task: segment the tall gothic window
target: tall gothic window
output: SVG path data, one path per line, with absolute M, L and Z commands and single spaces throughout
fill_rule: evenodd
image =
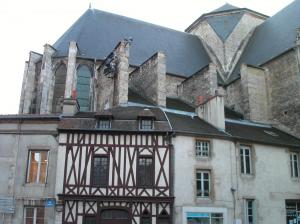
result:
M 55 113 L 61 113 L 62 111 L 62 105 L 65 91 L 66 79 L 67 68 L 66 67 L 64 64 L 61 64 L 57 69 L 55 73 L 55 80 L 53 96 L 52 107 L 52 112 Z
M 85 65 L 80 65 L 77 70 L 77 99 L 80 106 L 80 111 L 89 111 L 90 107 L 90 88 L 91 72 L 87 66 Z

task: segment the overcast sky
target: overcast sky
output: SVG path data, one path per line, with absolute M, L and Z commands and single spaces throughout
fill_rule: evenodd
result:
M 94 8 L 138 19 L 182 31 L 203 13 L 209 12 L 221 6 L 227 2 L 238 7 L 245 7 L 267 15 L 272 16 L 294 0 L 187 0 L 151 0 L 147 1 L 139 0 L 40 0 L 1 0 L 0 5 L 0 27 L 1 31 L 0 40 L 0 50 L 1 48 L 0 61 L 1 68 L 0 77 L 0 114 L 14 114 L 18 113 L 18 108 L 25 61 L 29 58 L 29 51 L 43 53 L 43 45 L 46 43 L 53 44 L 89 7 L 90 2 Z

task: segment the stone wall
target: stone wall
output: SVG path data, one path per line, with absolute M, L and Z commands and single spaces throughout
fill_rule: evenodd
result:
M 57 125 L 58 119 L 49 121 L 41 120 L 2 120 L 0 116 L 0 168 L 1 172 L 0 179 L 0 197 L 15 197 L 15 211 L 13 215 L 6 214 L 4 217 L 4 224 L 16 224 L 23 223 L 24 217 L 24 206 L 35 205 L 39 205 L 44 206 L 46 198 L 50 198 L 54 199 L 57 153 L 58 143 L 56 138 L 57 132 Z M 47 179 L 46 183 L 26 183 L 29 150 L 49 150 Z M 54 207 L 45 209 L 45 223 L 54 223 Z
M 130 88 L 137 92 L 144 97 L 156 105 L 166 107 L 166 62 L 164 53 L 158 52 L 146 61 L 137 69 L 131 73 L 130 78 Z
M 166 96 L 169 97 L 178 97 L 178 87 L 186 78 L 181 77 L 168 74 L 166 76 Z
M 241 81 L 243 101 L 244 113 L 245 117 L 253 121 L 262 122 L 269 122 L 269 100 L 267 87 L 266 82 L 266 78 L 267 74 L 264 69 L 243 64 L 241 67 Z
M 235 27 L 226 40 L 222 41 L 220 37 L 216 33 L 211 25 L 207 21 L 205 16 L 200 23 L 193 27 L 189 32 L 198 36 L 203 42 L 206 49 L 212 60 L 217 66 L 219 73 L 225 81 L 229 76 L 240 57 L 249 39 L 252 34 L 253 29 L 259 25 L 263 22 L 265 18 L 257 16 L 257 15 L 252 13 L 246 12 Z M 213 15 L 214 16 L 231 16 L 230 12 L 225 14 Z
M 216 66 L 212 63 L 210 63 L 208 67 L 206 67 L 187 79 L 181 83 L 178 87 L 178 94 L 179 98 L 190 103 L 194 105 L 197 105 L 197 100 L 198 96 L 208 97 L 209 96 L 214 96 L 216 91 L 218 87 L 217 82 L 217 75 Z
M 233 82 L 229 85 L 225 87 L 225 91 L 226 91 L 224 102 L 225 100 L 225 106 L 226 106 L 240 113 L 244 114 L 244 108 L 242 92 L 241 79 L 237 79 L 237 80 Z
M 269 88 L 269 92 L 271 104 L 270 115 L 273 121 L 279 125 L 282 128 L 289 131 L 300 138 L 300 73 L 298 65 L 296 52 L 293 49 L 287 52 L 263 65 L 263 67 L 268 69 L 269 73 L 268 75 L 267 82 Z

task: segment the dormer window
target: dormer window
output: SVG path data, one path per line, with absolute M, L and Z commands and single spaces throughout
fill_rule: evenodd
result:
M 95 114 L 96 122 L 96 128 L 102 130 L 106 130 L 111 129 L 111 126 L 113 117 L 111 112 L 109 111 L 102 111 L 102 112 Z
M 153 130 L 154 128 L 154 123 L 153 119 L 147 118 L 141 118 L 140 120 L 140 124 L 139 129 L 142 130 Z
M 111 129 L 111 119 L 99 119 L 97 123 L 97 128 L 100 129 Z

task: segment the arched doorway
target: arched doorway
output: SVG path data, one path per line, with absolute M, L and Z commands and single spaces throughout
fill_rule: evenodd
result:
M 103 224 L 130 224 L 130 220 L 129 213 L 127 210 L 121 209 L 103 209 L 100 213 L 100 223 Z

